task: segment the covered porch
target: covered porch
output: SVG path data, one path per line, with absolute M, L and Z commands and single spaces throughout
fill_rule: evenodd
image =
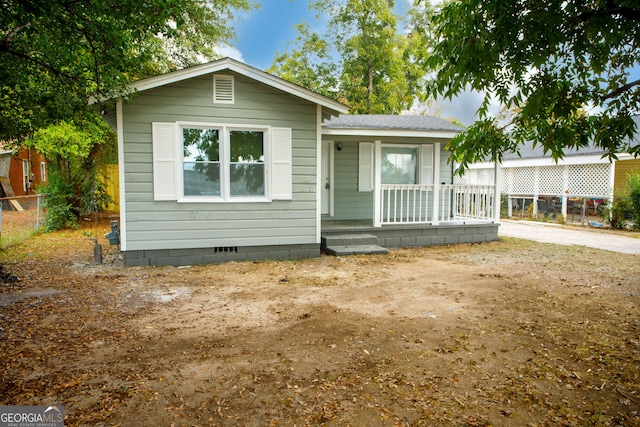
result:
M 347 246 L 349 239 L 335 239 L 336 235 L 369 236 L 364 244 L 375 244 L 384 247 L 415 246 L 478 242 L 497 239 L 497 227 L 500 211 L 500 194 L 496 185 L 458 185 L 453 183 L 453 166 L 445 149 L 448 140 L 456 135 L 461 129 L 443 120 L 427 116 L 342 116 L 323 125 L 323 135 L 320 177 L 321 199 L 321 231 L 323 246 L 329 246 L 328 237 L 337 245 Z M 496 169 L 496 183 L 500 170 Z

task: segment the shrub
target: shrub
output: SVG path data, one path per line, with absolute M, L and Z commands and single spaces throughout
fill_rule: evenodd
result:
M 633 221 L 633 226 L 634 230 L 640 230 L 640 173 L 632 173 L 627 176 L 626 185 L 626 192 L 628 196 L 630 212 L 631 221 Z

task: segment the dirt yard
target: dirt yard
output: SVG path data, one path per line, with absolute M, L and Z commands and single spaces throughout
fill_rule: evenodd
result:
M 640 426 L 640 257 L 576 247 L 566 247 L 509 239 L 487 244 L 394 251 L 385 256 L 331 257 L 289 262 L 252 262 L 178 268 L 124 268 L 116 251 L 103 238 L 104 264 L 93 265 L 93 246 L 88 233 L 105 234 L 107 223 L 91 228 L 36 236 L 24 244 L 0 252 L 3 269 L 19 277 L 19 282 L 0 284 L 0 405 L 64 405 L 67 426 L 440 426 Z

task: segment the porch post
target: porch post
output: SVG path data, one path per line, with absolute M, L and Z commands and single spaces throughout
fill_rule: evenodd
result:
M 494 192 L 495 192 L 494 199 L 494 204 L 493 219 L 494 223 L 500 223 L 501 201 L 501 165 L 498 161 L 494 161 L 494 183 L 495 187 Z
M 565 165 L 563 168 L 563 188 L 564 190 L 562 196 L 562 211 L 563 221 L 567 221 L 568 205 L 568 196 L 570 191 L 569 186 L 569 166 Z
M 433 200 L 432 221 L 432 225 L 439 225 L 439 206 L 440 174 L 440 143 L 438 142 L 434 144 L 433 177 Z
M 377 139 L 374 143 L 374 203 L 374 227 L 381 227 L 382 223 L 381 198 L 381 141 Z

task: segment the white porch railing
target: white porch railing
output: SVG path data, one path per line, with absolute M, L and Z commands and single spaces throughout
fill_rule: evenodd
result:
M 491 185 L 441 185 L 438 212 L 439 222 L 445 222 L 449 221 L 454 222 L 467 222 L 471 221 L 488 222 L 494 221 L 494 216 L 496 199 L 495 194 L 495 186 Z
M 404 224 L 427 223 L 432 222 L 432 209 L 429 208 L 433 206 L 433 185 L 415 185 L 383 184 L 381 187 L 381 207 L 380 211 L 381 217 L 381 224 Z
M 445 222 L 467 222 L 471 221 L 486 222 L 494 221 L 495 203 L 495 186 L 482 185 L 400 185 L 382 184 L 380 192 L 380 224 L 436 224 Z M 434 199 L 434 190 L 438 192 Z M 434 214 L 437 218 L 434 222 Z

